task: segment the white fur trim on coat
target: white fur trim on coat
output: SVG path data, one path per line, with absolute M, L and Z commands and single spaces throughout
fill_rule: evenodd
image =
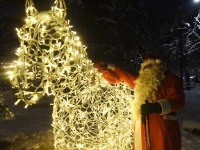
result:
M 177 120 L 178 117 L 173 115 L 163 115 L 163 119 L 170 120 Z
M 113 72 L 115 70 L 115 66 L 116 65 L 112 64 L 107 63 L 108 67 L 107 68 L 112 70 Z
M 137 150 L 142 150 L 142 142 L 141 127 L 141 120 L 137 121 L 136 121 L 135 125 L 134 140 L 134 149 Z
M 162 113 L 159 115 L 163 115 L 169 113 L 171 110 L 171 106 L 170 102 L 166 99 L 162 99 L 157 101 L 155 102 L 157 102 L 161 105 L 162 109 Z

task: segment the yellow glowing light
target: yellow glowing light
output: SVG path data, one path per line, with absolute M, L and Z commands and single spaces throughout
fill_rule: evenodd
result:
M 16 105 L 22 100 L 18 100 L 15 102 L 15 106 Z
M 12 75 L 14 73 L 12 71 L 8 71 L 7 74 Z
M 21 62 L 17 62 L 17 65 L 20 66 L 24 63 Z
M 53 120 L 54 144 L 55 150 L 74 150 L 78 149 L 89 150 L 98 150 L 102 149 L 111 150 L 125 150 L 131 149 L 132 137 L 132 124 L 130 107 L 130 103 L 133 98 L 133 90 L 124 84 L 112 85 L 108 84 L 102 77 L 100 73 L 93 68 L 92 62 L 88 59 L 85 46 L 81 44 L 80 39 L 75 32 L 70 29 L 72 26 L 65 19 L 66 13 L 66 9 L 64 0 L 55 0 L 55 6 L 49 11 L 39 13 L 34 7 L 32 0 L 26 0 L 26 8 L 27 20 L 32 20 L 26 22 L 21 28 L 17 30 L 20 43 L 20 47 L 17 51 L 18 56 L 18 60 L 15 64 L 13 70 L 13 77 L 10 81 L 18 90 L 17 96 L 19 100 L 15 104 L 21 101 L 25 102 L 25 107 L 36 103 L 45 94 L 49 95 L 53 94 L 55 98 L 53 106 Z M 95 75 L 95 81 L 91 78 Z

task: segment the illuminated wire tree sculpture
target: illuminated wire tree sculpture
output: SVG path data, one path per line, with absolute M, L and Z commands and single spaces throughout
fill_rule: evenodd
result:
M 46 94 L 50 95 L 54 95 L 53 116 L 54 147 L 58 150 L 64 150 L 68 149 L 73 150 L 96 150 L 131 149 L 132 137 L 132 125 L 130 109 L 130 102 L 133 98 L 133 90 L 124 84 L 112 85 L 108 84 L 94 68 L 92 62 L 87 58 L 86 47 L 82 45 L 76 32 L 72 31 L 69 22 L 65 20 L 66 14 L 66 8 L 64 0 L 55 0 L 55 5 L 50 11 L 38 12 L 34 6 L 32 0 L 26 0 L 26 15 L 27 13 L 26 23 L 17 31 L 20 42 L 20 46 L 17 50 L 18 59 L 13 67 L 13 72 L 10 72 L 10 81 L 19 91 L 15 94 L 18 98 L 16 104 L 23 100 L 26 104 L 26 106 L 34 104 Z M 95 74 L 95 80 L 92 79 Z

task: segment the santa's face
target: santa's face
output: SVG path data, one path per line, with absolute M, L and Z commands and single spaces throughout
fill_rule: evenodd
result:
M 155 76 L 160 70 L 160 68 L 155 64 L 150 64 L 142 66 L 139 73 L 140 73 L 140 77 L 142 75 L 144 75 L 144 77 L 149 76 Z
M 136 86 L 141 90 L 139 91 L 144 91 L 141 93 L 147 93 L 146 98 L 149 97 L 154 97 L 153 99 L 155 100 L 155 93 L 157 88 L 160 84 L 164 77 L 163 71 L 161 67 L 161 64 L 157 64 L 154 60 L 148 60 L 141 64 L 141 67 L 139 76 L 137 80 Z M 152 92 L 149 92 L 150 91 Z
M 162 71 L 161 63 L 156 63 L 156 60 L 152 59 L 149 59 L 145 61 L 141 64 L 141 68 L 139 74 L 140 72 L 140 76 L 142 73 L 153 75 L 157 74 L 157 73 Z
M 154 64 L 150 64 L 146 65 L 143 67 L 142 66 L 142 70 L 151 69 L 153 65 Z

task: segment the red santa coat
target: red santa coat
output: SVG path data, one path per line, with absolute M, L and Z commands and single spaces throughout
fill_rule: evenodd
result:
M 165 79 L 162 82 L 161 86 L 159 86 L 157 91 L 156 93 L 156 97 L 158 101 L 164 99 L 165 101 L 164 103 L 160 103 L 162 107 L 163 111 L 161 115 L 154 113 L 149 115 L 150 119 L 149 121 L 150 125 L 150 136 L 151 150 L 180 150 L 181 148 L 181 136 L 179 124 L 177 118 L 176 112 L 180 110 L 184 107 L 185 101 L 185 96 L 183 90 L 182 85 L 179 79 L 176 75 L 169 71 L 166 71 L 164 75 L 165 75 Z M 136 80 L 138 76 L 118 67 L 111 66 L 107 67 L 110 69 L 105 69 L 99 68 L 96 66 L 106 80 L 111 84 L 113 84 L 121 82 L 125 82 L 131 86 L 133 89 L 135 86 L 135 80 Z M 142 146 L 140 146 L 142 150 L 146 150 L 145 145 L 144 128 L 142 124 L 140 127 L 141 136 L 142 140 Z M 135 144 L 133 144 L 133 150 L 138 150 L 138 148 L 135 148 Z M 134 139 L 135 139 L 139 138 L 134 135 Z M 167 105 L 165 105 L 166 103 L 167 101 Z M 148 137 L 148 135 L 145 136 Z

